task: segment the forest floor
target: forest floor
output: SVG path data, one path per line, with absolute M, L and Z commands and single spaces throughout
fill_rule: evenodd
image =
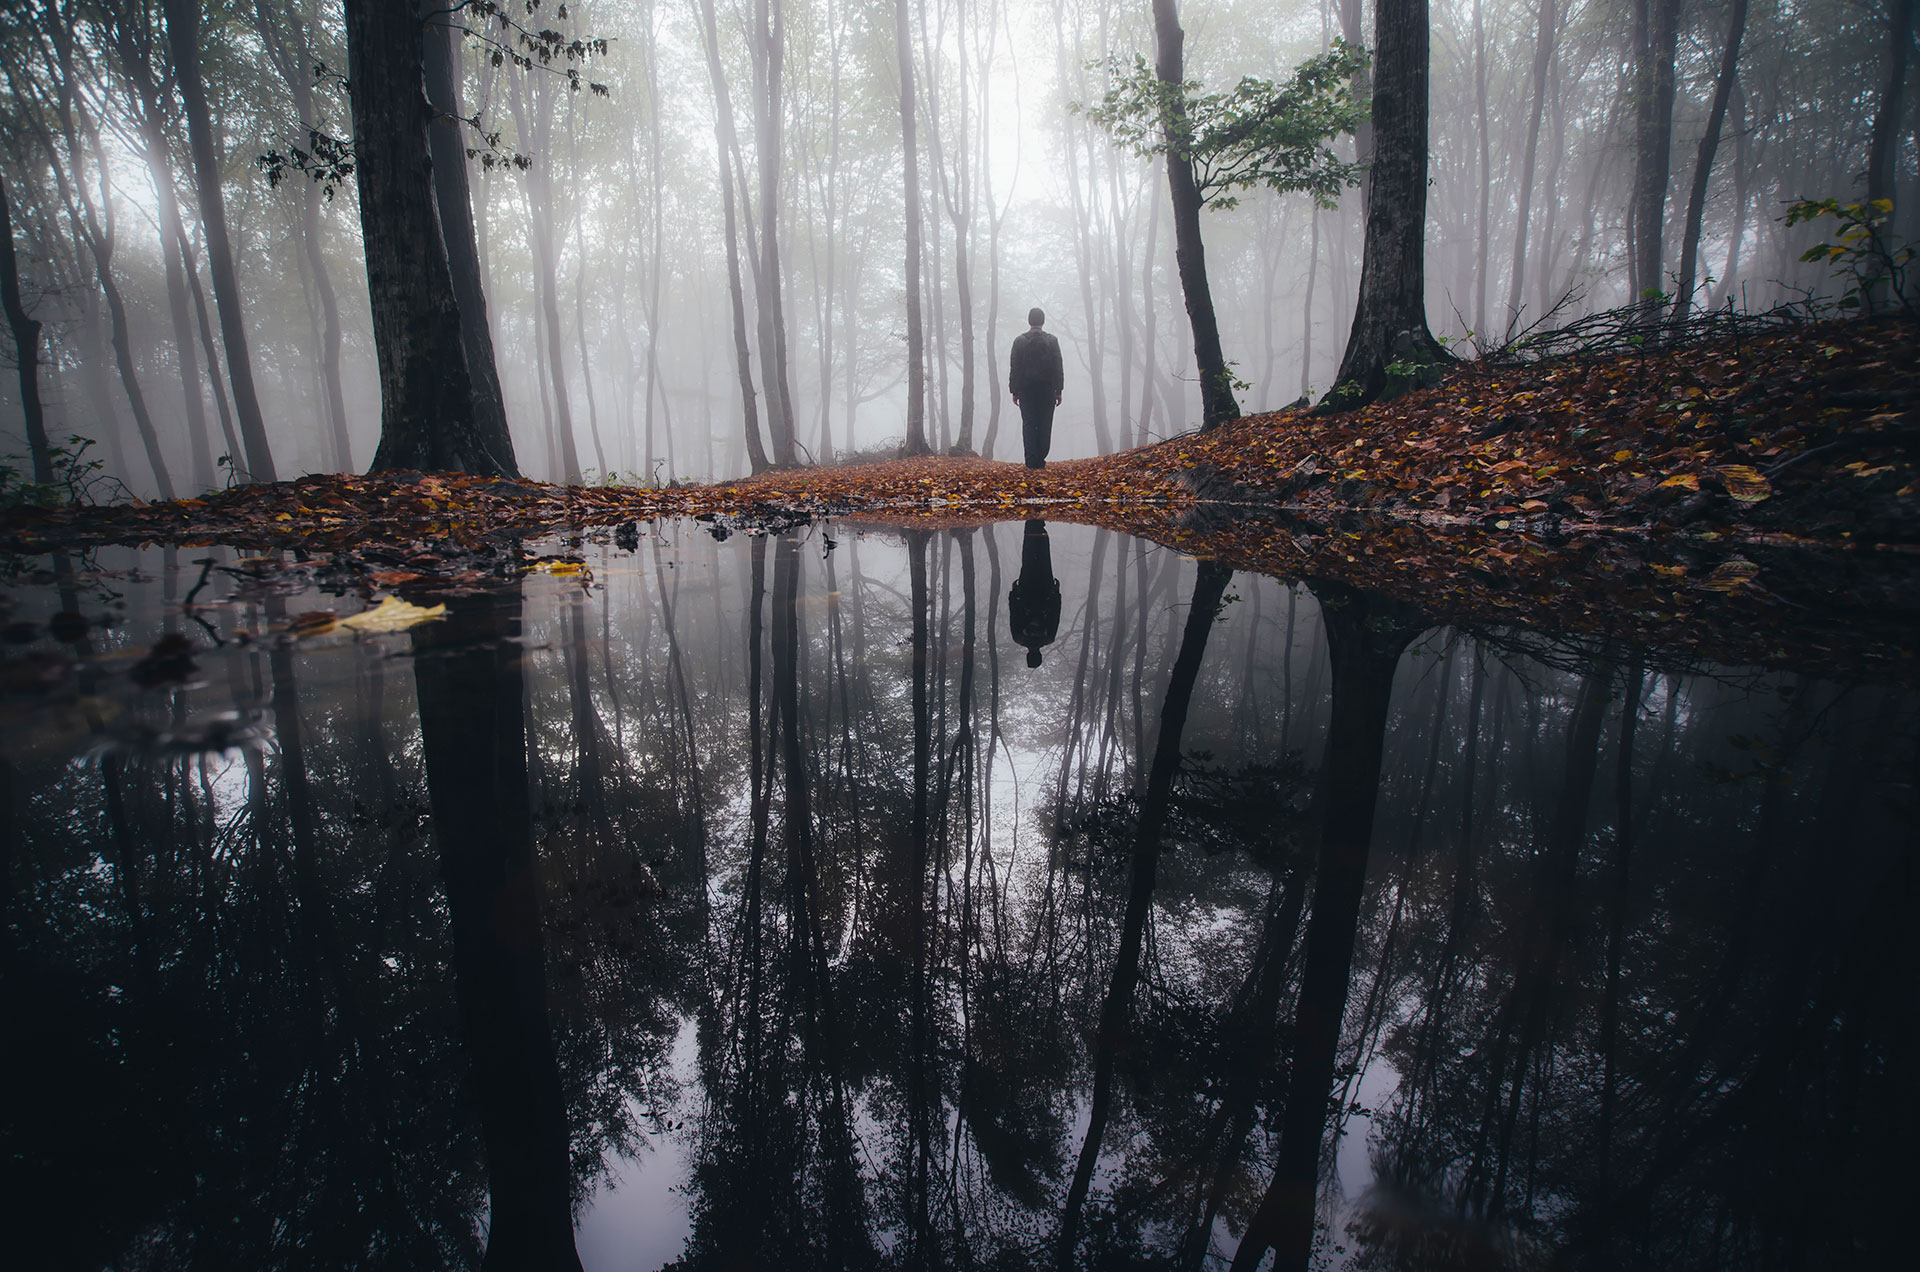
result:
M 729 484 L 658 489 L 479 479 L 453 473 L 313 476 L 164 503 L 13 509 L 0 513 L 0 553 L 31 554 L 111 543 L 293 548 L 298 558 L 323 554 L 377 586 L 462 582 L 542 563 L 518 549 L 519 539 L 616 527 L 615 542 L 632 542 L 641 520 L 687 516 L 755 529 L 828 517 L 929 530 L 1028 517 L 1100 525 L 1285 578 L 1331 578 L 1396 594 L 1457 625 L 1516 623 L 1603 640 L 1634 639 L 1705 657 L 1767 663 L 1866 662 L 1915 674 L 1914 631 L 1920 612 L 1920 334 L 1911 323 L 1830 322 L 1672 349 L 1516 365 L 1459 364 L 1435 387 L 1344 414 L 1277 411 L 1105 457 L 1050 463 L 1040 472 L 1009 463 L 945 456 L 769 472 Z M 1793 626 L 1801 652 L 1789 660 L 1775 629 Z

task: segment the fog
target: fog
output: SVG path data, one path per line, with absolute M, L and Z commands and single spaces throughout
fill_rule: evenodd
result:
M 908 435 L 907 152 L 903 143 L 900 30 L 913 79 L 928 443 L 1017 460 L 1020 418 L 1005 389 L 1007 347 L 1037 305 L 1066 353 L 1054 458 L 1123 449 L 1197 427 L 1202 413 L 1161 165 L 1120 148 L 1086 113 L 1136 55 L 1155 58 L 1148 0 L 755 0 L 711 5 L 717 59 L 710 61 L 701 1 L 546 3 L 455 10 L 476 246 L 512 446 L 527 477 L 654 483 L 736 478 L 752 468 L 728 261 L 736 261 L 753 414 L 771 459 L 781 460 L 775 416 L 791 412 L 794 463 L 891 456 Z M 300 0 L 219 0 L 193 15 L 182 0 L 28 0 L 0 16 L 0 154 L 25 311 L 40 322 L 48 438 L 90 438 L 106 473 L 135 495 L 191 494 L 268 470 L 247 458 L 246 397 L 254 393 L 275 476 L 367 469 L 380 436 L 381 404 L 355 179 L 328 159 L 353 162 L 341 6 Z M 1824 231 L 1783 220 L 1791 200 L 1867 197 L 1896 38 L 1913 38 L 1907 0 L 1432 0 L 1425 298 L 1432 332 L 1463 351 L 1659 291 L 1685 294 L 1687 220 L 1731 29 L 1741 36 L 1700 206 L 1693 308 L 1757 309 L 1836 294 L 1826 265 L 1799 259 Z M 1352 323 L 1360 274 L 1365 199 L 1353 187 L 1333 207 L 1260 188 L 1203 214 L 1207 272 L 1243 410 L 1271 410 L 1330 388 Z M 1340 38 L 1371 47 L 1372 5 L 1284 0 L 1190 0 L 1180 7 L 1188 77 L 1217 92 L 1248 75 L 1277 81 Z M 1883 184 L 1899 237 L 1916 230 L 1916 95 L 1895 93 Z M 1659 38 L 1673 21 L 1671 128 L 1647 130 L 1638 40 Z M 1664 168 L 1657 282 L 1644 277 L 1649 235 L 1634 218 L 1636 175 Z M 28 455 L 18 378 L 0 384 L 0 451 L 19 474 Z M 205 88 L 211 150 L 196 155 L 184 86 Z M 1366 160 L 1366 126 L 1330 143 L 1341 158 Z M 206 221 L 210 173 L 224 205 L 224 234 Z M 226 248 L 235 288 L 229 305 L 214 267 Z M 733 120 L 716 117 L 716 70 Z

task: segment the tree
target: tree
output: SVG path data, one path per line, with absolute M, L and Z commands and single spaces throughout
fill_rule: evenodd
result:
M 1634 49 L 1635 177 L 1629 223 L 1632 299 L 1638 305 L 1661 291 L 1665 204 L 1670 168 L 1679 0 L 1635 0 L 1633 31 Z
M 1174 0 L 1154 0 L 1157 55 L 1152 69 L 1138 56 L 1130 68 L 1115 64 L 1115 84 L 1088 114 L 1122 146 L 1144 157 L 1165 159 L 1175 233 L 1176 261 L 1192 329 L 1202 395 L 1203 431 L 1240 416 L 1232 374 L 1224 357 L 1205 262 L 1199 215 L 1202 207 L 1232 208 L 1238 200 L 1233 192 L 1261 185 L 1281 193 L 1308 192 L 1321 207 L 1332 208 L 1340 192 L 1357 181 L 1358 166 L 1336 157 L 1328 143 L 1335 137 L 1355 132 L 1365 113 L 1354 91 L 1355 76 L 1366 63 L 1366 53 L 1338 39 L 1330 52 L 1306 60 L 1284 85 L 1247 76 L 1228 92 L 1205 94 L 1184 75 L 1184 38 Z
M 4 184 L 0 181 L 0 300 L 15 343 L 22 406 L 35 483 L 47 484 L 53 480 L 50 454 L 38 384 L 38 368 L 41 324 L 27 312 L 21 298 L 10 208 Z
M 253 376 L 248 340 L 226 219 L 221 167 L 215 149 L 211 117 L 199 61 L 199 5 L 192 0 L 162 0 L 176 84 L 185 109 L 195 181 L 217 311 L 241 437 L 245 446 L 244 471 L 249 480 L 272 482 L 277 479 Z M 233 456 L 237 468 L 242 465 L 243 456 Z
M 434 192 L 427 130 L 434 115 L 424 90 L 426 25 L 413 7 L 370 0 L 346 0 L 345 11 L 357 182 L 382 399 L 381 437 L 371 469 L 451 469 L 491 475 L 514 475 L 484 444 L 475 417 L 468 359 Z
M 931 452 L 925 429 L 925 360 L 921 302 L 922 218 L 919 185 L 913 58 L 907 0 L 895 0 L 894 28 L 899 76 L 899 100 L 904 161 L 905 277 L 908 412 L 906 437 L 903 455 L 923 455 Z
M 1373 160 L 1367 191 L 1367 213 L 1358 301 L 1348 343 L 1334 386 L 1323 400 L 1322 408 L 1345 409 L 1407 387 L 1419 377 L 1408 367 L 1437 364 L 1448 356 L 1431 334 L 1426 320 L 1424 238 L 1427 193 L 1429 112 L 1428 101 L 1430 35 L 1427 0 L 1377 0 L 1374 95 L 1372 104 Z
M 1696 283 L 1698 252 L 1705 201 L 1714 160 L 1733 88 L 1737 78 L 1738 57 L 1746 23 L 1748 0 L 1732 0 L 1727 36 L 1706 130 L 1701 138 L 1687 210 L 1678 283 L 1678 295 L 1674 309 L 1675 318 L 1684 319 L 1691 313 Z

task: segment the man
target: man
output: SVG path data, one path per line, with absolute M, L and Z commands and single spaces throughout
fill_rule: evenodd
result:
M 1029 312 L 1030 328 L 1013 341 L 1009 367 L 1009 390 L 1022 415 L 1026 468 L 1043 469 L 1050 446 L 1053 414 L 1061 399 L 1064 385 L 1064 368 L 1059 344 L 1056 338 L 1042 330 L 1045 319 L 1043 310 L 1036 307 Z
M 1050 546 L 1045 520 L 1026 521 L 1021 558 L 1021 570 L 1009 594 L 1009 617 L 1012 636 L 1016 642 L 1027 649 L 1027 664 L 1031 669 L 1041 666 L 1041 650 L 1056 638 L 1062 603 L 1060 587 L 1052 572 Z

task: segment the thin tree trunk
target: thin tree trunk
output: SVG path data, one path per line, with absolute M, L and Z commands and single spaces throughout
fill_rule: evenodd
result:
M 240 434 L 245 450 L 245 479 L 269 482 L 278 480 L 254 381 L 242 307 L 227 228 L 222 180 L 200 66 L 199 37 L 200 8 L 190 0 L 162 0 L 176 84 L 184 106 L 209 266 Z
M 728 86 L 720 57 L 714 0 L 700 0 L 700 14 L 709 73 L 715 101 L 716 141 L 718 145 L 734 348 L 742 403 L 745 439 L 752 474 L 764 472 L 771 466 L 761 436 L 756 392 L 753 381 L 750 349 L 747 336 L 744 291 L 741 277 L 739 233 L 735 186 L 731 157 L 737 150 L 737 138 Z
M 1705 133 L 1700 142 L 1687 210 L 1679 275 L 1679 291 L 1673 315 L 1682 321 L 1690 315 L 1695 291 L 1698 251 L 1705 203 L 1715 156 L 1733 87 L 1737 77 L 1737 62 L 1748 10 L 1747 0 L 1732 0 L 1725 45 Z
M 901 453 L 912 456 L 931 453 L 925 426 L 926 373 L 921 298 L 922 223 L 915 113 L 915 87 L 908 0 L 894 0 L 894 30 L 899 80 L 899 97 L 904 169 L 903 182 L 905 230 L 905 279 L 907 367 L 907 407 L 906 438 Z
M 1490 248 L 1490 196 L 1491 186 L 1490 127 L 1488 113 L 1488 89 L 1482 0 L 1474 0 L 1473 14 L 1474 68 L 1477 121 L 1479 180 L 1479 210 L 1477 222 L 1477 242 L 1475 296 L 1475 331 L 1484 337 L 1487 331 L 1488 315 L 1488 286 L 1491 269 Z
M 1176 249 L 1176 261 L 1192 329 L 1194 351 L 1202 398 L 1202 432 L 1241 416 L 1222 348 L 1207 273 L 1200 225 L 1201 199 L 1190 157 L 1184 153 L 1179 135 L 1185 119 L 1184 105 L 1177 105 L 1165 128 L 1168 151 L 1165 156 Z M 1177 0 L 1152 0 L 1156 46 L 1155 71 L 1162 84 L 1176 87 L 1185 84 L 1183 31 L 1179 23 Z
M 1532 198 L 1539 136 L 1544 112 L 1549 69 L 1553 57 L 1558 21 L 1557 0 L 1541 0 L 1532 76 L 1533 94 L 1520 186 L 1513 263 L 1509 284 L 1505 330 L 1510 339 L 1518 323 L 1524 284 Z

